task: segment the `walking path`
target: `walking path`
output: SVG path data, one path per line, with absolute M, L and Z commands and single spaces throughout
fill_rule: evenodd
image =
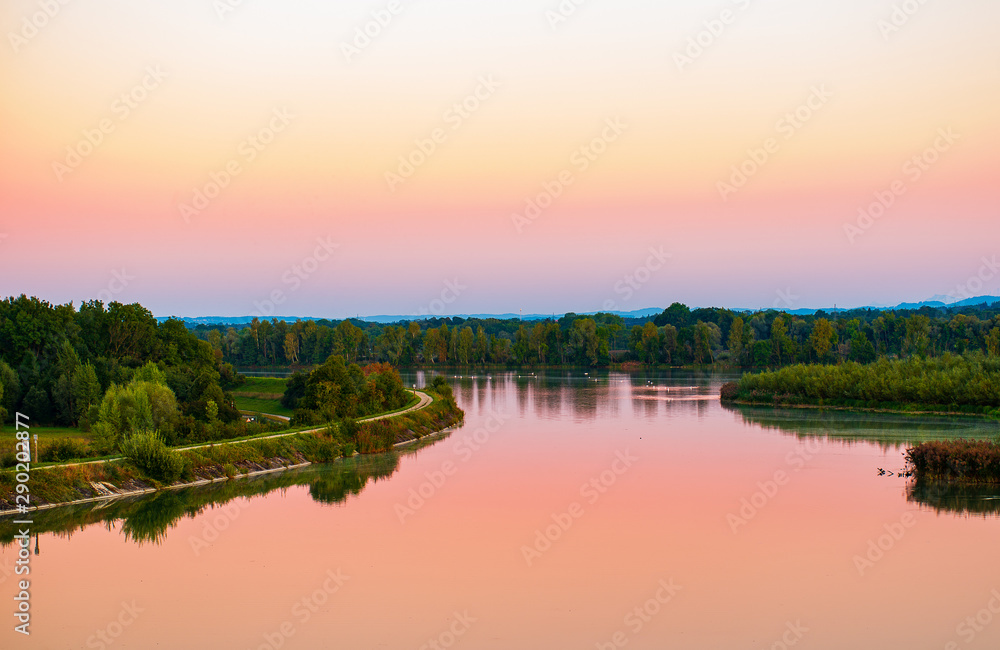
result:
M 186 451 L 221 445 L 237 444 L 251 440 L 273 439 L 306 433 L 313 433 L 325 429 L 326 425 L 310 429 L 286 432 L 265 436 L 227 441 L 222 441 L 183 447 L 172 448 L 176 451 Z M 394 417 L 426 408 L 434 400 L 427 394 L 418 390 L 405 389 L 419 397 L 418 403 L 403 410 L 359 419 L 358 422 L 375 421 Z M 32 467 L 35 471 L 55 468 L 99 464 L 121 459 L 121 455 L 116 457 L 100 460 L 40 466 Z M 262 413 L 261 415 L 287 420 L 287 418 Z

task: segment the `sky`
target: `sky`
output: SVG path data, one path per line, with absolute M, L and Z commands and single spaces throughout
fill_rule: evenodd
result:
M 158 316 L 344 316 L 385 314 L 552 313 L 689 305 L 779 309 L 895 304 L 935 296 L 1000 295 L 1000 198 L 1000 4 L 992 0 L 719 0 L 514 0 L 473 2 L 454 0 L 178 0 L 140 3 L 121 0 L 3 0 L 0 11 L 0 296 L 30 294 L 58 304 L 88 300 L 140 302 Z

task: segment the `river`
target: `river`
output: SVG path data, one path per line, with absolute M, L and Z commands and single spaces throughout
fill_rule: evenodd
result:
M 937 437 L 997 437 L 997 423 L 974 419 L 724 407 L 716 397 L 726 375 L 688 372 L 637 373 L 523 372 L 450 376 L 466 425 L 399 452 L 205 488 L 163 493 L 151 497 L 35 513 L 30 564 L 31 637 L 16 634 L 12 616 L 0 636 L 4 648 L 605 648 L 803 648 L 1000 648 L 1000 490 L 915 487 L 900 473 L 907 444 Z M 0 594 L 12 612 L 17 592 L 15 525 L 0 520 Z M 419 372 L 404 377 L 408 384 L 426 381 Z

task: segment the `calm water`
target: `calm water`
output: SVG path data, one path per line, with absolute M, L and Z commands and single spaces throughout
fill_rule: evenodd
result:
M 75 648 L 788 648 L 1000 648 L 1000 495 L 995 490 L 913 489 L 898 472 L 906 443 L 934 437 L 997 436 L 996 425 L 980 421 L 724 408 L 717 399 L 721 375 L 590 375 L 558 373 L 542 376 L 510 374 L 452 379 L 467 425 L 411 450 L 257 480 L 35 515 L 39 555 L 31 555 L 32 636 L 14 635 L 9 614 L 0 647 Z M 12 525 L 0 521 L 0 595 L 11 612 L 15 588 Z

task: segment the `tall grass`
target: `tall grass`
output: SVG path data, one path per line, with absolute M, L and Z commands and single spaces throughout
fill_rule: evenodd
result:
M 913 470 L 918 481 L 952 481 L 982 483 L 1000 483 L 1000 444 L 988 441 L 955 440 L 927 442 L 906 451 L 906 460 Z

